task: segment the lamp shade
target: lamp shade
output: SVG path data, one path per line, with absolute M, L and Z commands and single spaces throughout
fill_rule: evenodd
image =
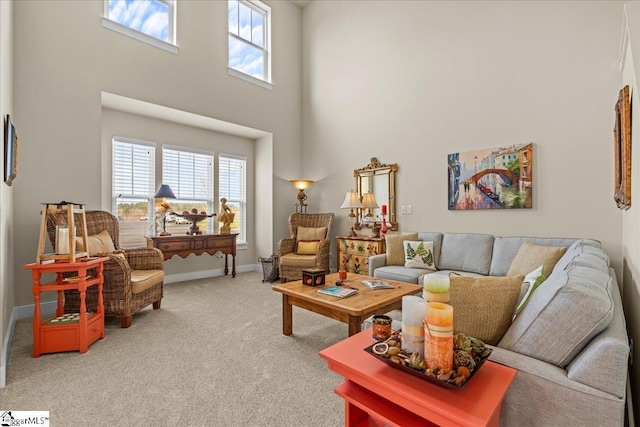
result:
M 300 190 L 304 190 L 308 188 L 314 181 L 310 180 L 292 180 L 288 181 L 291 182 L 296 189 Z
M 154 194 L 154 198 L 175 198 L 175 196 L 172 190 L 169 185 L 163 184 L 158 188 L 158 189 L 155 195 Z
M 364 206 L 360 201 L 356 192 L 352 190 L 347 192 L 346 193 L 345 199 L 341 207 L 342 209 L 346 209 L 363 208 Z
M 375 199 L 375 197 L 373 193 L 365 193 L 362 198 L 362 203 L 365 208 L 372 209 L 377 208 L 379 207 Z

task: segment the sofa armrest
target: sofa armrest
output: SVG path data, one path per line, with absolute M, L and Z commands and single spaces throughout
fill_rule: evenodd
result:
M 132 270 L 163 270 L 164 257 L 163 253 L 157 248 L 137 248 L 125 250 L 125 255 Z
M 295 251 L 295 244 L 296 240 L 293 238 L 284 238 L 279 241 L 278 248 L 278 254 L 280 257 L 289 253 L 291 253 Z
M 386 254 L 377 254 L 379 255 L 374 255 L 369 257 L 368 260 L 368 275 L 371 277 L 375 277 L 374 274 L 375 269 L 386 266 Z

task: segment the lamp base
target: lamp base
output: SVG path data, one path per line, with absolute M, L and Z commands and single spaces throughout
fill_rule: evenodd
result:
M 358 236 L 356 232 L 355 231 L 354 227 L 351 227 L 349 235 L 349 237 L 356 237 Z

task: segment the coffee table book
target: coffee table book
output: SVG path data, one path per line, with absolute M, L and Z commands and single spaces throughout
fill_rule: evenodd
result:
M 348 288 L 336 286 L 331 286 L 333 287 L 319 289 L 317 292 L 323 294 L 329 295 L 341 298 L 345 298 L 353 295 L 357 293 L 357 289 Z

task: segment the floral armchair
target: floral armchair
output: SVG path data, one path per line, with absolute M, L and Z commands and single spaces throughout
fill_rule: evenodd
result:
M 162 252 L 155 248 L 119 249 L 119 223 L 115 216 L 105 211 L 88 211 L 85 213 L 90 255 L 108 256 L 110 260 L 104 263 L 104 274 L 103 297 L 106 316 L 115 316 L 120 318 L 122 328 L 128 328 L 131 324 L 133 314 L 150 304 L 156 309 L 160 308 L 163 291 L 164 272 L 163 267 L 164 258 Z M 80 300 L 78 291 L 66 290 L 64 312 L 78 312 Z M 47 218 L 47 232 L 51 243 L 55 248 L 56 226 L 56 216 L 50 213 Z M 87 310 L 91 311 L 96 309 L 97 301 L 97 287 L 92 287 L 87 290 L 86 298 Z M 66 223 L 64 215 L 60 221 Z
M 290 237 L 281 239 L 278 246 L 279 262 L 279 275 L 283 284 L 289 279 L 302 279 L 302 270 L 311 269 L 323 269 L 328 274 L 330 270 L 329 262 L 330 258 L 330 234 L 335 217 L 334 213 L 308 214 L 293 213 L 289 218 L 289 225 Z

